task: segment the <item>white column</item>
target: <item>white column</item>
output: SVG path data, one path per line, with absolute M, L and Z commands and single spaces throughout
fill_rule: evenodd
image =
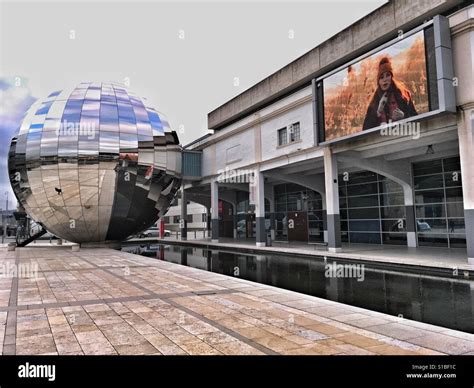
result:
M 181 240 L 185 241 L 186 239 L 187 241 L 187 202 L 186 193 L 183 185 L 181 188 L 181 209 L 180 226 L 179 224 L 181 235 Z
M 219 220 L 218 205 L 219 201 L 218 194 L 218 185 L 217 181 L 212 181 L 211 184 L 211 232 L 212 236 L 211 241 L 214 242 L 219 242 Z
M 250 194 L 255 202 L 256 233 L 256 246 L 266 246 L 265 216 L 264 188 L 264 177 L 262 173 L 258 171 L 254 172 L 254 180 L 250 183 L 249 188 L 251 192 Z
M 337 159 L 330 148 L 329 146 L 324 149 L 324 160 L 325 182 L 326 204 L 328 244 L 328 250 L 331 252 L 337 252 L 341 251 L 341 241 L 340 220 L 339 201 L 338 180 Z
M 462 180 L 465 227 L 468 263 L 474 265 L 474 108 L 471 103 L 470 109 L 460 110 L 458 113 L 458 131 Z

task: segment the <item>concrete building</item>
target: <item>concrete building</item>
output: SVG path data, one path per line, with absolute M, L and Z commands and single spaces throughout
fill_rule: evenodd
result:
M 188 231 L 202 232 L 198 234 L 201 238 L 203 236 L 202 231 L 208 231 L 208 216 L 206 207 L 197 203 L 188 201 L 186 208 L 186 226 Z M 163 218 L 165 225 L 165 229 L 175 232 L 180 230 L 181 210 L 181 198 L 177 198 L 177 204 L 171 207 Z
M 212 241 L 227 237 L 254 239 L 257 246 L 265 245 L 268 236 L 277 241 L 302 241 L 327 245 L 329 251 L 339 251 L 343 243 L 396 244 L 410 247 L 433 246 L 467 249 L 469 262 L 474 263 L 474 55 L 474 6 L 465 1 L 447 0 L 407 2 L 396 0 L 386 4 L 208 114 L 208 126 L 214 132 L 185 146 L 186 152 L 201 156 L 200 175 L 186 180 L 181 193 L 185 199 L 203 205 L 211 214 Z M 371 101 L 375 101 L 379 88 L 383 91 L 382 77 L 398 78 L 404 70 L 407 78 L 402 79 L 411 93 L 405 93 L 416 105 L 416 112 L 408 115 L 400 100 L 378 102 L 374 116 L 378 123 L 366 130 L 371 105 L 363 105 L 364 126 L 357 127 L 360 114 L 358 95 L 344 95 L 345 88 L 352 87 L 357 93 L 365 64 L 374 62 L 378 67 L 373 69 L 376 85 L 369 86 L 361 101 L 369 101 L 368 96 L 377 88 Z M 413 55 L 413 51 L 402 52 L 403 47 L 414 51 L 416 43 L 423 42 L 421 55 Z M 389 107 L 392 103 L 403 111 L 395 120 Z M 417 79 L 408 80 L 417 65 L 421 69 Z M 181 218 L 186 219 L 187 207 L 181 206 Z M 391 55 L 385 62 L 380 59 L 385 52 Z M 344 123 L 340 119 L 346 114 L 349 118 Z M 387 121 L 380 121 L 385 113 Z M 186 224 L 182 228 L 186 237 Z

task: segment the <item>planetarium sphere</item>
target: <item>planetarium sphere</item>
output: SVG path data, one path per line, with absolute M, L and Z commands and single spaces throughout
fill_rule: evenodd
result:
M 165 117 L 149 105 L 146 101 L 119 84 L 85 82 L 72 89 L 53 92 L 46 98 L 33 104 L 26 114 L 17 133 L 10 143 L 9 170 L 10 181 L 18 201 L 32 218 L 58 237 L 77 243 L 120 241 L 153 225 L 169 208 L 181 184 L 181 149 L 176 133 L 171 130 Z

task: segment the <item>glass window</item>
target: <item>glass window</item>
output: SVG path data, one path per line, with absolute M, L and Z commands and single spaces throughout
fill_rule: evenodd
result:
M 406 214 L 404 206 L 393 206 L 389 207 L 381 207 L 380 210 L 381 214 L 381 218 L 405 218 Z
M 349 241 L 352 243 L 358 243 L 377 244 L 381 244 L 381 234 L 379 233 L 355 232 L 349 232 Z
M 299 140 L 300 140 L 300 123 L 299 122 L 292 124 L 289 128 L 289 132 L 290 142 L 295 142 Z
M 401 193 L 397 193 L 383 194 L 380 195 L 380 205 L 383 206 L 404 205 L 404 195 L 401 191 Z
M 275 226 L 276 240 L 283 241 L 287 241 L 288 239 L 288 218 L 286 213 L 282 213 L 278 212 L 279 213 L 275 213 Z
M 378 220 L 365 220 L 363 221 L 349 221 L 349 229 L 351 232 L 354 231 L 369 232 L 380 231 L 380 221 Z
M 345 196 L 341 197 L 340 195 L 340 208 L 347 208 L 347 198 Z
M 420 205 L 422 206 L 417 205 L 416 208 L 416 217 L 419 218 L 439 218 L 444 217 L 446 216 L 445 211 L 445 205 L 443 204 L 433 204 L 431 205 Z
M 415 192 L 415 196 L 418 237 L 419 245 L 452 247 L 459 246 L 465 246 L 464 208 L 462 202 L 463 196 L 459 157 L 454 157 L 441 160 L 433 160 L 421 163 L 414 163 L 413 168 L 415 175 L 426 175 L 421 177 L 415 177 L 415 181 L 420 188 L 424 187 L 429 188 L 441 184 L 440 189 L 436 190 L 419 190 Z M 443 177 L 442 181 L 439 176 Z
M 449 235 L 450 247 L 456 247 L 454 248 L 461 247 L 466 247 L 466 238 L 465 234 L 451 234 Z
M 391 180 L 386 179 L 379 182 L 379 189 L 381 193 L 387 193 L 402 192 L 403 190 L 401 186 L 397 183 Z
M 378 189 L 377 184 L 376 182 L 372 183 L 369 183 L 353 185 L 348 185 L 347 188 L 347 195 L 348 197 L 372 194 L 376 194 L 378 193 Z
M 440 190 L 434 190 L 416 191 L 415 194 L 415 203 L 419 204 L 434 203 L 440 203 L 444 202 L 445 198 L 443 189 L 438 189 Z
M 348 207 L 350 208 L 367 207 L 372 207 L 379 206 L 379 199 L 378 195 L 371 195 L 367 196 L 353 197 L 348 197 Z
M 421 218 L 416 220 L 417 226 L 417 230 L 426 234 L 433 234 L 446 233 L 447 231 L 446 219 L 442 218 L 436 219 L 425 218 Z
M 278 130 L 278 144 L 279 146 L 287 144 L 287 129 L 285 128 L 283 128 Z
M 323 219 L 323 212 L 322 210 L 319 210 L 315 211 L 309 211 L 308 214 L 308 219 L 310 222 L 315 221 L 322 221 Z
M 459 202 L 463 201 L 463 195 L 462 188 L 460 187 L 458 188 L 452 188 L 446 189 L 446 202 Z
M 414 176 L 426 175 L 430 174 L 434 174 L 442 172 L 442 161 L 440 160 L 432 160 L 434 161 L 430 161 L 415 163 L 413 166 L 413 170 Z
M 446 172 L 456 171 L 460 171 L 461 170 L 460 159 L 458 156 L 456 157 L 448 158 L 443 160 L 443 170 Z
M 459 171 L 455 171 L 444 174 L 444 179 L 446 187 L 451 187 L 462 186 L 462 179 L 461 172 Z
M 345 184 L 341 185 L 340 183 L 339 188 L 339 196 L 342 197 L 346 197 L 347 195 L 347 186 Z
M 462 202 L 451 202 L 446 204 L 447 212 L 447 217 L 464 217 L 464 207 Z
M 276 196 L 278 194 L 282 194 L 286 193 L 286 186 L 285 184 L 282 184 L 274 186 L 274 190 Z
M 448 233 L 461 233 L 465 234 L 465 225 L 464 218 L 449 218 L 448 221 Z
M 350 219 L 379 219 L 379 210 L 378 206 L 373 208 L 369 208 L 351 209 L 348 210 L 348 215 Z
M 431 175 L 416 177 L 414 179 L 414 190 L 421 189 L 442 188 L 443 186 L 443 175 L 441 174 L 437 174 L 435 175 Z
M 382 230 L 385 232 L 405 232 L 406 230 L 406 221 L 403 217 L 398 219 L 384 220 L 382 222 Z

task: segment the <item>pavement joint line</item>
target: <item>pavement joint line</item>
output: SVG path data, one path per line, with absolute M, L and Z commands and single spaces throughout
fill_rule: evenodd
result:
M 147 288 L 128 279 L 124 276 L 119 275 L 108 269 L 104 269 L 89 260 L 86 259 L 77 254 L 73 253 L 74 257 L 75 256 L 79 259 L 84 261 L 98 269 L 102 269 L 109 274 L 122 280 L 145 292 L 151 295 L 154 295 L 155 293 Z M 122 267 L 116 267 L 119 268 L 124 268 Z M 128 266 L 123 266 L 126 267 Z
M 83 268 L 59 269 L 39 270 L 36 272 L 41 273 L 62 272 L 84 271 L 89 271 L 97 269 L 119 269 L 124 267 L 133 268 L 155 268 L 155 266 L 147 265 L 148 266 L 142 265 L 125 265 L 123 266 L 107 266 L 103 267 L 97 266 L 93 268 Z
M 211 320 L 171 300 L 173 298 L 169 297 L 164 299 L 168 303 L 180 310 L 199 319 L 235 338 L 261 351 L 266 354 L 273 355 L 277 355 L 278 353 L 241 335 L 234 331 L 223 326 L 218 323 Z M 126 281 L 130 284 L 152 295 L 156 295 L 154 292 L 120 275 L 114 273 L 110 270 L 104 270 L 108 273 Z M 99 268 L 96 264 L 74 253 L 75 256 L 92 265 Z M 219 293 L 221 294 L 230 293 L 230 291 L 235 292 L 241 292 L 236 290 L 229 289 Z M 189 296 L 191 295 L 196 296 L 197 294 L 193 292 L 186 292 L 184 296 Z M 217 294 L 217 290 L 212 294 Z M 175 293 L 173 297 L 176 297 L 177 293 Z M 210 295 L 209 293 L 202 296 Z M 205 290 L 200 291 L 205 293 Z
M 17 312 L 15 309 L 7 311 L 7 318 L 5 328 L 5 338 L 3 344 L 2 355 L 16 355 L 16 343 L 17 321 Z M 18 270 L 16 274 L 12 279 L 12 284 L 10 294 L 9 302 L 9 306 L 15 307 L 18 303 L 18 295 L 19 275 Z M 18 268 L 20 263 L 20 251 L 17 251 L 15 255 L 15 267 Z
M 259 350 L 268 355 L 278 355 L 279 353 L 260 344 L 232 330 L 216 322 L 209 319 L 204 316 L 189 309 L 170 299 L 166 301 L 168 303 L 177 309 L 182 311 L 208 324 L 233 337 L 250 346 Z
M 165 301 L 167 301 L 173 298 L 177 298 L 191 296 L 201 296 L 191 291 L 187 291 L 180 293 L 170 293 L 160 294 L 156 293 L 136 296 L 132 296 L 112 298 L 101 299 L 83 300 L 64 302 L 34 304 L 5 306 L 0 307 L 0 312 L 5 312 L 41 309 L 69 307 L 74 306 L 84 306 L 96 304 L 106 304 L 123 302 L 159 299 Z M 219 294 L 228 294 L 241 292 L 238 290 L 228 289 L 226 290 L 211 290 L 212 294 L 206 292 L 203 296 Z

